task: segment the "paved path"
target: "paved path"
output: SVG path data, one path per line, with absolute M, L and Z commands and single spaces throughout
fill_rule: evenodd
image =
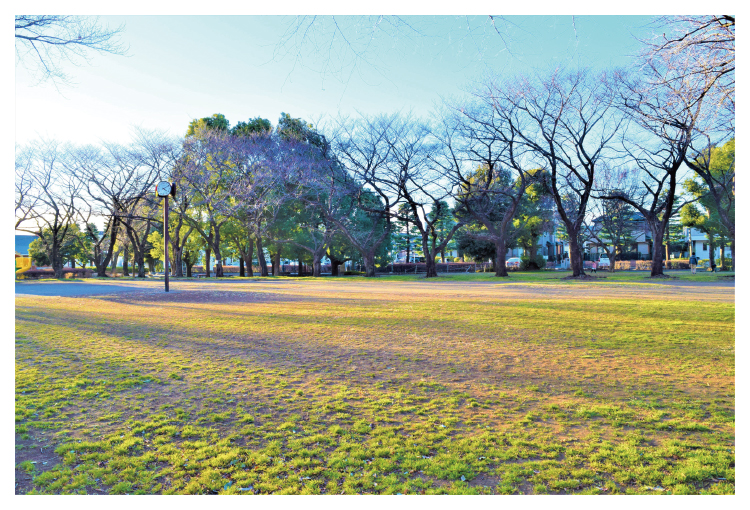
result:
M 77 282 L 15 282 L 15 292 L 16 296 L 30 295 L 35 296 L 69 297 L 74 296 L 99 295 L 118 294 L 116 293 L 150 290 L 156 291 L 161 290 L 163 293 L 164 285 L 162 281 L 144 282 L 137 282 L 99 282 L 95 283 Z

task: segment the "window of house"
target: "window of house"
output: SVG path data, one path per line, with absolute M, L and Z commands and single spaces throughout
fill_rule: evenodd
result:
M 708 249 L 708 245 L 707 243 L 703 243 L 703 251 L 707 251 Z

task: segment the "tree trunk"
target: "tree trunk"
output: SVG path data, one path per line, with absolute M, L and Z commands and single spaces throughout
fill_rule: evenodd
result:
M 585 274 L 584 269 L 583 259 L 580 247 L 578 244 L 578 231 L 570 232 L 569 230 L 568 234 L 571 241 L 569 244 L 570 256 L 570 266 L 573 272 L 573 277 L 581 276 Z
M 506 265 L 506 254 L 507 250 L 504 238 L 495 242 L 496 253 L 495 262 L 495 277 L 509 277 L 507 270 Z
M 244 260 L 246 268 L 246 275 L 251 277 L 254 276 L 252 262 L 253 255 L 254 251 L 254 247 L 252 239 L 248 239 L 248 249 L 244 256 Z
M 95 257 L 94 261 L 97 271 L 97 276 L 102 277 L 107 277 L 106 270 L 110 262 L 113 262 L 113 266 L 111 271 L 113 275 L 116 268 L 117 256 L 119 255 L 119 251 L 115 255 L 114 249 L 117 233 L 117 224 L 115 221 L 107 230 L 110 234 L 110 241 L 106 256 L 103 256 L 102 242 L 104 242 L 104 238 L 100 239 L 98 243 L 94 246 L 95 252 Z
M 52 247 L 51 260 L 54 272 L 55 278 L 63 278 L 63 261 L 60 255 L 59 244 L 54 238 L 52 242 Z M 55 235 L 53 232 L 53 236 Z
M 273 276 L 280 276 L 281 274 L 280 261 L 280 252 L 277 246 L 277 249 L 273 256 Z
M 332 276 L 339 276 L 339 265 L 341 265 L 344 261 L 331 256 L 329 253 L 329 258 L 331 262 L 331 270 Z
M 425 257 L 426 269 L 426 278 L 437 277 L 437 269 L 435 261 L 430 257 Z
M 322 254 L 317 252 L 313 254 L 313 277 L 320 277 L 321 275 L 321 264 Z
M 123 276 L 130 276 L 128 267 L 129 259 L 129 249 L 125 247 L 123 258 Z
M 300 278 L 303 274 L 303 266 L 302 259 L 300 258 L 298 258 L 298 269 L 297 273 Z
M 664 269 L 662 249 L 663 249 L 663 242 L 664 230 L 658 227 L 654 229 L 653 249 L 651 271 L 651 277 L 660 276 L 664 274 Z
M 223 267 L 220 249 L 219 236 L 217 231 L 214 243 L 213 251 L 216 262 L 215 269 L 215 277 L 220 278 L 224 276 Z
M 183 262 L 183 252 L 184 248 L 181 246 L 176 246 L 173 251 L 174 256 L 172 270 L 172 276 L 179 277 L 183 277 L 184 275 L 182 266 Z
M 220 227 L 213 223 L 212 222 L 211 230 L 212 235 L 210 239 L 211 241 L 213 255 L 216 262 L 215 267 L 215 277 L 220 278 L 224 276 L 223 267 L 223 260 L 221 252 L 221 248 Z
M 709 249 L 709 266 L 713 269 L 715 266 L 715 258 L 714 251 L 715 249 L 714 236 L 711 234 L 708 235 Z
M 142 250 L 138 250 L 138 252 L 136 256 L 136 261 L 138 269 L 138 277 L 141 278 L 145 278 L 145 261 L 144 256 Z
M 208 245 L 206 245 L 205 252 L 205 274 L 206 278 L 209 278 L 211 273 L 211 267 L 210 263 L 211 259 L 211 247 Z
M 370 251 L 363 254 L 363 260 L 365 267 L 365 277 L 375 277 L 376 275 L 375 255 L 374 249 Z
M 186 263 L 187 277 L 192 277 L 192 272 L 193 264 Z
M 616 246 L 613 246 L 613 248 L 610 253 L 605 247 L 605 251 L 610 261 L 610 265 L 608 269 L 608 272 L 615 272 L 615 268 L 617 257 L 617 250 Z
M 406 261 L 404 262 L 409 263 L 410 261 L 410 242 L 409 229 L 409 225 L 407 221 L 407 240 L 406 257 Z
M 111 271 L 114 276 L 117 267 L 117 263 L 121 252 L 123 250 L 119 250 L 112 256 L 111 265 Z
M 147 262 L 149 269 L 149 273 L 153 275 L 155 271 L 155 263 L 154 259 L 149 259 Z
M 261 276 L 265 277 L 269 276 L 268 269 L 262 246 L 262 241 L 260 237 L 257 237 L 256 240 L 257 256 L 261 273 Z
M 245 271 L 244 258 L 241 256 L 240 255 L 239 262 L 239 276 L 241 277 L 245 277 Z
M 724 264 L 725 252 L 725 245 L 723 241 L 720 244 L 720 264 L 722 271 L 725 270 Z
M 269 274 L 275 276 L 277 275 L 277 270 L 276 263 L 277 265 L 276 257 L 276 253 L 272 252 L 269 248 L 269 256 L 271 265 L 270 272 Z

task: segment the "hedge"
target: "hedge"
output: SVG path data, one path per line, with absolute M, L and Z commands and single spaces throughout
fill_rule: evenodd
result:
M 38 268 L 32 269 L 18 275 L 22 279 L 53 278 L 55 275 L 54 270 L 50 268 Z M 94 272 L 90 269 L 86 268 L 63 268 L 63 278 L 90 278 Z
M 396 263 L 383 265 L 376 270 L 381 273 L 422 273 L 426 272 L 426 264 L 421 262 L 419 263 Z M 483 267 L 481 263 L 465 263 L 436 263 L 437 272 L 445 273 L 446 272 L 473 272 Z

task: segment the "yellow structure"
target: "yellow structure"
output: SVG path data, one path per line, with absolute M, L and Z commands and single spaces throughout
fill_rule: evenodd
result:
M 24 273 L 32 268 L 32 262 L 31 257 L 23 256 L 16 252 L 15 255 L 15 265 L 16 271 L 15 271 L 17 279 L 23 279 L 26 277 L 21 273 Z

